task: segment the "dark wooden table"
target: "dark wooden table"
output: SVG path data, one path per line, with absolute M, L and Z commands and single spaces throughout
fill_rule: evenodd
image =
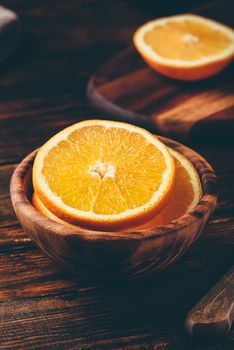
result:
M 85 99 L 85 87 L 88 79 L 98 66 L 128 44 L 135 28 L 150 17 L 169 13 L 169 9 L 147 10 L 140 1 L 118 1 L 90 0 L 70 1 L 8 0 L 1 3 L 16 11 L 22 18 L 24 34 L 20 47 L 0 69 L 0 257 L 0 349 L 107 349 L 202 350 L 230 350 L 234 348 L 234 329 L 226 340 L 214 341 L 196 341 L 185 334 L 184 319 L 187 312 L 199 299 L 233 264 L 234 234 L 234 147 L 232 142 L 225 145 L 218 141 L 214 144 L 192 145 L 214 166 L 220 178 L 221 193 L 219 202 L 213 218 L 201 237 L 178 262 L 166 271 L 159 273 L 147 281 L 135 284 L 98 286 L 91 282 L 84 284 L 78 278 L 57 265 L 41 253 L 21 229 L 12 209 L 9 196 L 9 181 L 16 164 L 27 154 L 39 146 L 54 133 L 75 122 L 96 115 Z

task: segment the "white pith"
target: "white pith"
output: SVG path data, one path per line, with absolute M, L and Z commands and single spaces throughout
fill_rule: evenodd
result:
M 189 34 L 184 34 L 186 35 L 182 36 L 182 39 L 181 37 L 182 41 L 189 43 L 191 42 L 195 42 L 199 41 L 199 40 L 198 36 L 194 35 L 190 33 L 187 33 Z
M 168 151 L 167 147 L 154 136 L 145 130 L 135 126 L 119 122 L 113 122 L 105 120 L 90 120 L 88 121 L 80 122 L 69 127 L 54 136 L 42 146 L 37 155 L 35 161 L 37 163 L 36 172 L 33 177 L 37 179 L 37 184 L 41 193 L 46 193 L 48 201 L 55 203 L 57 207 L 62 208 L 64 213 L 68 215 L 71 215 L 76 218 L 81 220 L 89 219 L 91 216 L 93 221 L 116 222 L 129 216 L 133 217 L 140 214 L 139 212 L 143 213 L 155 205 L 155 202 L 159 202 L 164 195 L 165 191 L 168 191 L 168 178 L 173 180 L 174 164 L 173 158 Z M 107 127 L 124 128 L 132 132 L 138 133 L 145 137 L 148 141 L 156 146 L 162 153 L 165 157 L 166 169 L 162 177 L 162 182 L 157 192 L 153 196 L 150 201 L 140 207 L 132 209 L 128 209 L 122 213 L 111 215 L 96 214 L 92 211 L 82 211 L 71 207 L 67 205 L 56 195 L 52 192 L 45 179 L 42 173 L 43 165 L 43 161 L 50 149 L 57 145 L 60 141 L 67 138 L 69 134 L 78 129 L 87 126 L 91 126 L 94 125 L 101 125 Z M 108 171 L 109 176 L 113 176 L 115 172 L 113 168 L 109 166 Z M 95 170 L 96 173 L 97 168 Z M 93 173 L 94 169 L 92 169 Z
M 116 169 L 116 168 L 113 164 L 109 163 L 103 163 L 102 161 L 98 160 L 93 166 L 89 168 L 88 173 L 92 175 L 93 176 L 97 176 L 102 179 L 109 178 L 115 179 Z
M 204 18 L 200 16 L 189 14 L 185 14 L 183 15 L 179 15 L 167 17 L 150 21 L 141 26 L 136 32 L 134 36 L 134 43 L 139 52 L 143 52 L 146 57 L 149 57 L 153 60 L 163 65 L 182 67 L 191 67 L 196 66 L 203 65 L 225 59 L 228 57 L 234 57 L 234 30 L 222 24 L 207 18 Z M 157 26 L 161 26 L 167 24 L 171 22 L 182 22 L 187 20 L 191 20 L 199 22 L 204 24 L 209 25 L 214 29 L 221 32 L 226 34 L 230 38 L 231 42 L 229 46 L 221 53 L 200 58 L 196 60 L 190 61 L 192 60 L 173 59 L 165 58 L 156 53 L 145 41 L 144 38 L 145 34 Z

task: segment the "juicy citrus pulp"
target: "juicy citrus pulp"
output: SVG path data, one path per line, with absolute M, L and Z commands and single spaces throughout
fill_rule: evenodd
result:
M 33 183 L 36 194 L 45 206 L 58 217 L 71 223 L 97 229 L 112 229 L 124 227 L 143 222 L 152 217 L 166 204 L 174 179 L 174 161 L 166 146 L 144 129 L 124 123 L 109 121 L 92 120 L 78 123 L 62 131 L 50 139 L 39 151 L 35 159 L 33 170 Z
M 220 70 L 233 59 L 234 49 L 234 31 L 230 28 L 215 21 L 200 16 L 188 14 L 184 14 L 153 20 L 145 24 L 138 29 L 134 36 L 134 43 L 137 49 L 146 61 L 155 69 L 169 76 L 186 80 L 200 79 L 216 73 Z
M 197 204 L 202 194 L 202 188 L 199 177 L 197 172 L 189 160 L 182 155 L 176 151 L 170 149 L 170 153 L 171 153 L 174 159 L 175 163 L 175 178 L 173 188 L 170 195 L 168 202 L 158 215 L 144 224 L 138 227 L 133 228 L 136 229 L 143 229 L 155 227 L 160 225 L 164 225 L 168 223 L 173 220 L 177 219 L 187 212 L 193 209 Z M 75 228 L 75 226 L 68 223 L 64 221 L 57 217 L 46 208 L 34 192 L 33 199 L 33 204 L 40 213 L 53 220 L 72 227 Z
M 216 55 L 221 53 L 228 48 L 229 48 L 232 41 L 227 35 L 206 23 L 198 21 L 193 17 L 193 20 L 186 18 L 179 20 L 178 19 L 169 21 L 163 25 L 159 25 L 154 27 L 148 32 L 144 36 L 145 43 L 151 47 L 153 51 L 162 57 L 170 59 L 178 60 L 182 59 L 186 61 L 192 61 L 199 60 L 208 56 Z

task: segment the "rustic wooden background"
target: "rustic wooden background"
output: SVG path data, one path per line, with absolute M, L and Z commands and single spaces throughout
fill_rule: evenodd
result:
M 85 100 L 85 89 L 88 78 L 102 64 L 114 54 L 128 45 L 135 28 L 150 17 L 177 11 L 174 4 L 171 12 L 168 3 L 165 9 L 148 6 L 148 2 L 132 1 L 87 0 L 71 1 L 7 0 L 1 3 L 16 11 L 22 18 L 24 32 L 20 47 L 0 69 L 0 268 L 0 349 L 93 349 L 103 349 L 206 350 L 230 350 L 234 348 L 234 329 L 226 340 L 204 342 L 191 339 L 184 331 L 184 319 L 187 312 L 199 299 L 227 270 L 233 263 L 234 233 L 234 148 L 232 140 L 224 145 L 219 140 L 211 145 L 190 145 L 202 154 L 215 168 L 220 178 L 221 196 L 213 218 L 198 242 L 193 245 L 183 258 L 166 271 L 159 273 L 147 281 L 126 285 L 112 285 L 98 286 L 91 282 L 84 284 L 73 275 L 57 265 L 39 251 L 19 226 L 12 209 L 9 196 L 9 181 L 16 164 L 27 154 L 39 146 L 52 135 L 66 126 L 85 118 L 89 118 L 96 114 Z M 178 1 L 178 8 L 182 8 L 182 2 Z

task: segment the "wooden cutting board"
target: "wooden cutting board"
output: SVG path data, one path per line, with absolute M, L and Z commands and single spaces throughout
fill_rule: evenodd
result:
M 103 65 L 89 81 L 87 88 L 87 96 L 89 100 L 99 111 L 104 112 L 107 117 L 129 122 L 140 125 L 164 135 L 183 140 L 189 139 L 202 140 L 222 138 L 227 139 L 233 138 L 234 132 L 234 86 L 233 82 L 234 76 L 234 68 L 233 64 L 216 76 L 202 81 L 192 82 L 183 82 L 170 79 L 159 74 L 148 67 L 133 47 L 131 46 L 113 57 L 110 61 Z M 232 26 L 234 9 L 233 2 L 226 1 L 212 4 L 203 8 L 198 13 Z

